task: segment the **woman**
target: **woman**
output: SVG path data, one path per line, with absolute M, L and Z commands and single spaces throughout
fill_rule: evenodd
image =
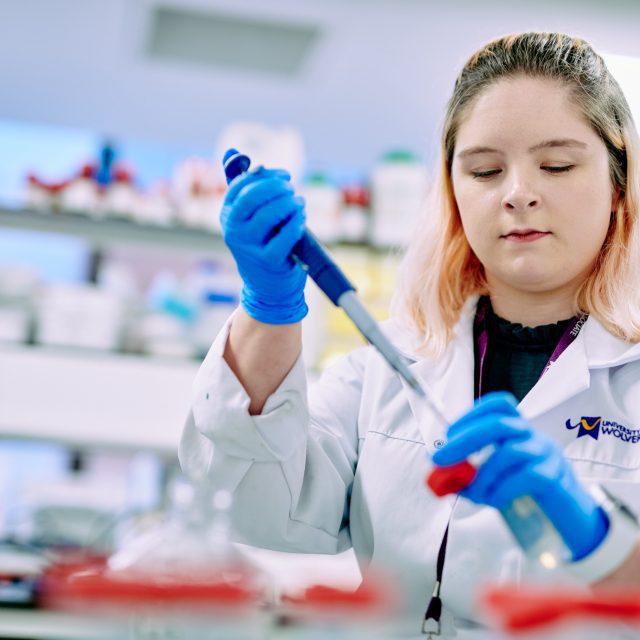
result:
M 584 486 L 596 481 L 640 508 L 640 253 L 638 140 L 627 103 L 601 59 L 584 41 L 563 35 L 530 33 L 503 38 L 487 45 L 467 62 L 455 85 L 445 119 L 438 181 L 424 221 L 406 254 L 389 335 L 423 383 L 446 408 L 450 431 L 369 346 L 355 351 L 327 371 L 307 396 L 299 326 L 306 312 L 303 271 L 287 257 L 304 229 L 304 209 L 283 172 L 263 170 L 238 178 L 230 185 L 221 216 L 225 238 L 244 281 L 242 304 L 216 340 L 196 380 L 192 414 L 185 428 L 180 454 L 184 469 L 195 477 L 235 492 L 235 524 L 243 542 L 289 551 L 335 553 L 353 546 L 362 567 L 381 568 L 399 577 L 405 590 L 407 630 L 419 633 L 436 578 L 438 551 L 446 557 L 440 588 L 445 612 L 432 630 L 443 634 L 475 624 L 478 585 L 503 576 L 517 548 L 497 510 L 525 494 L 534 497 L 562 536 L 570 555 L 565 566 L 585 584 L 626 581 L 640 555 L 635 528 L 619 526 L 615 507 L 599 503 Z M 423 486 L 427 458 L 442 466 L 456 463 L 488 445 L 495 447 L 452 514 L 453 497 L 435 498 Z M 614 555 L 597 556 L 615 532 Z M 472 408 L 474 399 L 495 390 L 510 393 L 492 394 Z M 446 548 L 442 538 L 451 517 Z

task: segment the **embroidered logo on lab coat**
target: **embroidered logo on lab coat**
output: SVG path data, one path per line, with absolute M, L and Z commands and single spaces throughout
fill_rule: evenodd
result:
M 578 423 L 573 426 L 569 418 L 566 422 L 566 429 L 572 429 L 579 428 L 577 439 L 587 434 L 596 440 L 598 440 L 599 430 L 602 419 L 601 417 L 582 417 Z
M 583 416 L 576 424 L 571 424 L 570 418 L 566 422 L 566 429 L 578 429 L 577 438 L 587 435 L 591 437 L 595 440 L 598 440 L 600 435 L 612 437 L 631 444 L 635 444 L 640 442 L 640 430 L 636 429 L 631 429 L 614 421 L 604 420 L 600 417 L 587 417 Z

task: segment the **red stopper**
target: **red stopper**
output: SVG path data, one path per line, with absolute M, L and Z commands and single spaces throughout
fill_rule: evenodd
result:
M 466 487 L 472 482 L 476 475 L 477 469 L 467 461 L 448 466 L 436 467 L 430 473 L 425 480 L 425 484 L 430 488 L 433 493 L 439 497 L 453 493 L 457 493 Z

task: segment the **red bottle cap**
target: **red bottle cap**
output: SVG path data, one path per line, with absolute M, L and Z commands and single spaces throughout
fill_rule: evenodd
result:
M 477 469 L 467 461 L 465 461 L 454 465 L 435 467 L 427 477 L 425 483 L 436 496 L 443 496 L 453 493 L 457 493 L 466 487 L 472 482 L 476 475 Z

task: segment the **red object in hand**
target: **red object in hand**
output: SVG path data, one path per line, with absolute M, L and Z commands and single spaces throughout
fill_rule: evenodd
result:
M 436 466 L 425 479 L 425 483 L 435 495 L 441 497 L 453 493 L 457 493 L 469 485 L 474 479 L 477 473 L 477 468 L 467 461 L 448 466 Z

